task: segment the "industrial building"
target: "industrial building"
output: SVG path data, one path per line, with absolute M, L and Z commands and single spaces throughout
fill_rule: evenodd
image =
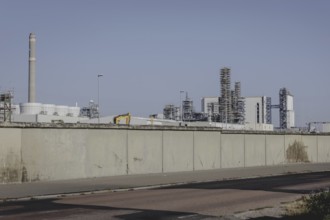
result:
M 263 96 L 260 96 L 256 97 L 246 97 L 244 98 L 245 112 L 245 123 L 250 124 L 271 124 L 271 98 L 269 97 Z
M 172 104 L 169 104 L 165 106 L 163 110 L 163 115 L 164 119 L 173 120 L 179 121 L 180 119 L 180 107 L 177 107 Z
M 170 120 L 181 121 L 190 122 L 203 121 L 207 121 L 207 114 L 202 112 L 197 112 L 195 111 L 192 99 L 189 98 L 188 93 L 189 92 L 186 92 L 186 96 L 184 100 L 182 102 L 180 107 L 178 107 L 172 104 L 165 105 L 163 109 L 163 119 Z
M 272 130 L 272 117 L 271 113 L 273 108 L 278 108 L 280 115 L 280 128 L 287 129 L 294 127 L 293 95 L 285 88 L 282 88 L 279 95 L 280 99 L 280 104 L 272 106 L 270 97 L 261 96 L 259 97 L 243 97 L 241 94 L 241 82 L 235 82 L 233 90 L 231 87 L 231 68 L 224 67 L 220 71 L 220 96 L 202 98 L 201 103 L 201 112 L 195 111 L 193 100 L 189 97 L 187 91 L 185 99 L 181 101 L 180 106 L 176 106 L 172 104 L 166 105 L 163 110 L 162 118 L 156 117 L 147 118 L 131 117 L 131 124 L 150 125 L 174 125 L 209 126 L 220 127 L 230 129 L 241 129 Z M 53 122 L 70 123 L 110 123 L 115 116 L 104 117 L 100 117 L 98 104 L 91 101 L 87 107 L 80 108 L 77 104 L 73 106 L 58 105 L 38 103 L 36 97 L 36 52 L 35 48 L 36 44 L 36 36 L 32 32 L 29 36 L 28 98 L 28 102 L 17 105 L 13 104 L 13 94 L 10 92 L 4 92 L 0 94 L 0 121 L 27 122 L 42 122 L 49 123 Z
M 201 100 L 201 112 L 207 114 L 218 114 L 219 112 L 219 97 L 203 97 Z
M 283 129 L 289 129 L 295 127 L 295 120 L 293 106 L 293 96 L 286 88 L 282 88 L 279 93 L 280 105 L 279 103 L 280 119 L 280 128 Z
M 242 97 L 241 92 L 241 82 L 234 82 L 234 89 L 231 89 L 231 69 L 226 67 L 225 67 L 220 70 L 220 96 L 204 97 L 201 100 L 201 112 L 199 113 L 194 111 L 192 100 L 186 95 L 186 99 L 182 101 L 182 117 L 183 121 L 191 121 L 189 122 L 198 121 L 207 121 L 210 123 L 205 126 L 213 126 L 227 128 L 249 130 L 273 130 L 271 114 L 271 98 L 263 96 L 259 97 Z M 176 107 L 173 105 L 166 105 L 163 111 L 165 119 L 172 120 L 181 120 L 180 112 L 180 107 Z
M 312 133 L 330 133 L 330 122 L 309 122 L 308 125 L 308 131 Z
M 234 86 L 234 90 L 231 90 L 231 76 L 230 71 L 232 70 L 226 67 L 220 70 L 220 94 L 219 103 L 220 107 L 219 110 L 219 117 L 218 121 L 225 123 L 244 124 L 244 99 L 241 95 L 241 82 L 235 82 Z
M 32 33 L 29 36 L 29 46 L 28 69 L 28 103 L 21 103 L 18 105 L 14 105 L 12 101 L 14 97 L 12 92 L 4 92 L 0 94 L 1 98 L 0 103 L 0 121 L 19 122 L 29 122 L 33 123 L 40 122 L 55 122 L 72 123 L 76 123 L 84 118 L 80 117 L 80 107 L 76 106 L 71 106 L 48 104 L 38 103 L 36 97 L 36 47 L 36 35 Z
M 241 82 L 235 82 L 234 89 L 235 90 L 231 90 L 231 76 L 229 68 L 226 67 L 220 70 L 220 97 L 203 97 L 201 101 L 201 109 L 202 113 L 206 114 L 209 120 L 209 121 L 222 123 L 229 124 L 244 124 L 244 110 L 245 112 L 244 103 L 244 97 L 241 96 Z

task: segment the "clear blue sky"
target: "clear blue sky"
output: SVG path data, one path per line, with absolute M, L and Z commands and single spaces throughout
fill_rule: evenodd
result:
M 281 87 L 287 87 L 294 96 L 294 104 L 298 126 L 310 121 L 330 121 L 330 1 L 326 0 L 204 0 L 117 0 L 0 0 L 0 90 L 15 89 L 15 103 L 27 102 L 28 62 L 28 37 L 30 32 L 36 33 L 37 42 L 37 101 L 45 104 L 50 103 L 65 105 L 73 105 L 86 106 L 91 99 L 97 100 L 97 74 L 103 74 L 100 83 L 100 100 L 103 116 L 130 112 L 134 115 L 141 116 L 162 112 L 163 106 L 170 103 L 179 105 L 180 90 L 188 91 L 194 102 L 196 110 L 200 111 L 200 99 L 205 96 L 218 96 L 220 92 L 219 79 L 219 69 L 226 66 L 232 68 L 232 84 L 236 81 L 242 81 L 242 96 L 271 96 L 274 105 L 278 103 L 278 92 Z

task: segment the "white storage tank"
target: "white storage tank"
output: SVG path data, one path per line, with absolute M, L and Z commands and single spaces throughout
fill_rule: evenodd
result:
M 40 103 L 21 103 L 20 106 L 20 110 L 21 114 L 32 115 L 40 114 L 42 110 L 42 104 Z
M 69 116 L 74 117 L 78 117 L 80 113 L 80 107 L 70 107 L 68 108 Z
M 55 111 L 55 105 L 53 104 L 43 104 L 42 106 L 42 110 L 44 115 L 54 115 Z
M 12 110 L 13 114 L 19 115 L 20 113 L 20 106 L 15 104 L 16 105 L 12 105 Z
M 59 106 L 55 106 L 55 111 L 57 114 L 55 115 L 62 116 L 67 116 L 68 112 L 69 113 L 68 109 L 69 111 L 69 107 L 67 106 L 57 105 Z

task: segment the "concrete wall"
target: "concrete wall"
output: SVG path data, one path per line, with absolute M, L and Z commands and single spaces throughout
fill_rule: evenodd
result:
M 284 164 L 285 162 L 285 139 L 284 135 L 267 135 L 265 136 L 266 140 L 266 164 L 267 166 Z
M 317 157 L 318 157 L 317 153 L 318 149 L 317 144 L 317 137 L 315 136 L 301 136 L 301 141 L 306 149 L 308 157 L 308 161 L 311 162 L 318 162 Z
M 162 131 L 147 131 L 149 132 L 138 130 L 133 131 L 128 131 L 128 168 L 129 166 L 128 174 L 134 174 L 155 173 L 161 173 L 162 171 Z
M 318 162 L 330 162 L 330 136 L 321 136 L 317 138 L 318 146 L 318 154 L 317 152 L 318 158 Z
M 220 132 L 195 131 L 194 134 L 194 170 L 220 169 Z
M 17 182 L 21 181 L 21 169 L 22 171 L 21 162 L 21 138 L 22 130 L 15 128 L 0 128 L 0 183 L 13 182 Z
M 22 155 L 22 166 L 25 171 L 22 177 L 23 181 L 31 181 L 74 178 L 85 177 L 85 167 L 82 165 L 86 162 L 87 164 L 85 147 L 87 130 L 69 129 L 24 129 L 22 132 L 22 143 L 21 147 Z
M 268 166 L 292 163 L 306 162 L 288 158 L 288 153 L 292 156 L 306 157 L 308 162 L 314 163 L 321 162 L 330 162 L 330 136 L 322 135 L 309 135 L 266 133 L 255 133 L 243 132 L 229 133 L 229 131 L 221 133 L 220 130 L 198 128 L 136 128 L 132 127 L 128 128 L 114 127 L 105 129 L 97 128 L 18 127 L 0 128 L 0 183 L 37 181 L 95 177 L 139 174 L 187 171 L 258 166 Z M 296 147 L 293 152 L 292 147 Z
M 163 131 L 163 172 L 191 171 L 194 169 L 193 160 L 194 162 L 193 147 L 193 131 L 183 131 L 179 132 L 175 131 Z
M 244 149 L 244 134 L 222 134 L 221 137 L 221 168 L 242 167 L 244 167 L 245 160 L 244 162 L 245 157 L 244 154 L 245 154 Z
M 262 166 L 266 165 L 266 142 L 265 135 L 259 135 L 245 135 L 245 166 L 249 167 L 250 166 Z
M 127 156 L 128 152 L 127 148 L 128 142 L 127 136 L 128 136 L 127 130 L 113 130 L 94 129 L 90 130 L 87 130 L 86 138 L 86 142 L 79 146 L 83 149 L 85 149 L 85 163 L 82 164 L 85 170 L 85 177 L 94 177 L 105 176 L 122 175 L 127 174 Z

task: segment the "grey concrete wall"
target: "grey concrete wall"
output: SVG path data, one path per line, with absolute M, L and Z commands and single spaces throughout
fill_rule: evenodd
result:
M 295 161 L 291 161 L 288 157 L 288 149 L 289 147 L 294 145 L 295 142 L 301 142 L 301 135 L 284 135 L 285 143 L 284 141 L 285 145 L 284 144 L 285 148 L 285 159 L 286 163 L 293 163 L 291 162 L 295 163 Z
M 134 174 L 155 173 L 161 173 L 162 171 L 162 131 L 147 131 L 149 132 L 138 130 L 133 131 L 128 131 L 128 168 L 129 166 L 128 174 Z
M 13 128 L 0 128 L 0 183 L 13 182 L 19 182 L 21 179 L 21 129 Z
M 267 135 L 265 136 L 266 140 L 266 165 L 270 166 L 273 165 L 277 165 L 284 164 L 285 162 L 285 139 L 284 135 Z
M 86 177 L 112 176 L 117 175 L 123 175 L 127 174 L 127 137 L 128 135 L 127 130 L 114 130 L 94 129 L 92 130 L 87 130 L 86 138 L 86 142 L 81 144 L 79 147 L 86 148 L 84 168 Z
M 261 166 L 266 165 L 266 142 L 265 135 L 245 135 L 245 166 L 249 167 L 250 166 Z
M 209 130 L 185 128 L 177 129 L 170 128 L 158 129 L 115 128 L 107 129 L 95 128 L 91 129 L 73 128 L 54 128 L 24 127 L 22 128 L 0 128 L 0 183 L 68 179 L 137 174 L 186 171 L 255 166 L 274 165 L 307 162 L 311 163 L 324 162 L 330 162 L 330 136 L 320 135 L 276 134 L 272 133 L 262 134 L 255 134 L 239 132 L 235 133 L 222 133 L 218 130 Z M 294 157 L 307 157 L 306 161 L 288 159 L 288 154 Z
M 220 168 L 220 132 L 208 132 L 204 131 L 198 132 L 200 131 L 195 131 L 194 134 L 194 169 L 197 170 L 218 169 Z
M 221 134 L 221 168 L 223 168 L 244 167 L 245 160 L 244 162 L 245 157 L 244 154 L 245 154 L 244 149 L 244 141 L 245 137 L 244 134 Z
M 301 141 L 303 145 L 304 146 L 308 156 L 308 161 L 311 162 L 315 162 L 319 161 L 317 159 L 318 155 L 317 154 L 318 150 L 317 141 L 318 143 L 317 136 L 305 135 L 307 136 L 301 136 Z
M 194 167 L 193 162 L 194 161 L 193 148 L 193 131 L 163 131 L 163 172 L 193 171 Z
M 22 166 L 24 170 L 24 174 L 22 177 L 23 181 L 54 180 L 86 177 L 85 173 L 86 153 L 85 149 L 87 130 L 73 129 L 23 129 L 22 134 L 22 143 L 21 147 L 22 155 Z
M 330 136 L 318 136 L 318 162 L 330 162 Z

